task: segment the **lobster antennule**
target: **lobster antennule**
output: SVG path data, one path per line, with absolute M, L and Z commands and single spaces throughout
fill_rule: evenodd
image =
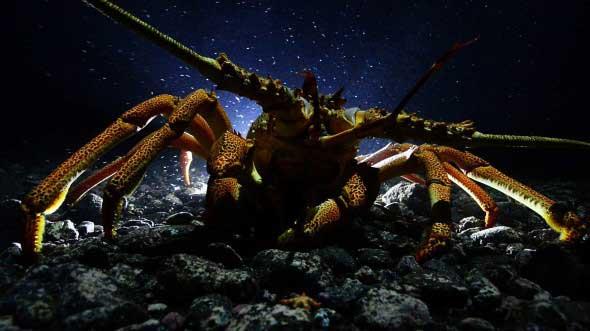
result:
M 579 149 L 584 150 L 590 150 L 590 142 L 571 139 L 558 138 L 538 136 L 507 135 L 501 134 L 487 134 L 475 131 L 466 145 L 466 147 L 501 147 L 524 148 L 528 149 L 539 148 Z

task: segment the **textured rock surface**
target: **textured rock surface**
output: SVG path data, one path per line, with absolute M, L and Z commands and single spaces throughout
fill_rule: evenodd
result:
M 0 252 L 0 329 L 97 330 L 260 330 L 504 330 L 590 330 L 590 260 L 588 247 L 567 247 L 549 242 L 556 237 L 541 220 L 525 208 L 492 191 L 502 211 L 496 228 L 484 229 L 481 210 L 460 190 L 453 190 L 453 215 L 455 222 L 454 248 L 439 258 L 418 265 L 412 254 L 421 239 L 422 231 L 430 221 L 428 196 L 423 187 L 403 182 L 394 183 L 366 214 L 351 220 L 324 245 L 283 249 L 260 245 L 251 236 L 250 229 L 221 234 L 203 224 L 203 193 L 206 185 L 201 177 L 193 189 L 183 189 L 179 175 L 152 170 L 127 204 L 119 237 L 113 242 L 103 241 L 98 190 L 94 190 L 71 211 L 61 210 L 50 217 L 43 256 L 37 265 L 28 268 L 18 264 L 21 247 L 7 242 L 10 233 L 19 227 L 18 223 L 7 223 L 18 207 L 18 200 L 6 200 L 0 204 L 0 232 L 3 248 Z M 579 183 L 546 183 L 539 186 L 544 193 L 566 198 L 578 204 L 581 213 L 590 209 L 589 187 L 581 187 Z M 282 300 L 304 292 L 323 305 L 310 311 L 279 304 Z

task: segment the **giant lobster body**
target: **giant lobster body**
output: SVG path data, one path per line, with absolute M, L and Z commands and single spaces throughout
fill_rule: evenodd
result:
M 588 232 L 588 222 L 561 205 L 498 171 L 483 159 L 463 150 L 467 148 L 490 145 L 520 147 L 560 147 L 590 150 L 590 143 L 556 138 L 483 134 L 477 131 L 471 121 L 448 123 L 424 119 L 403 111 L 407 102 L 435 71 L 456 52 L 470 42 L 455 45 L 433 64 L 392 112 L 376 109 L 344 108 L 345 101 L 339 91 L 330 95 L 320 95 L 313 73 L 305 72 L 303 88 L 291 89 L 278 80 L 258 76 L 236 65 L 224 54 L 214 60 L 200 55 L 110 2 L 105 0 L 88 0 L 90 5 L 156 43 L 199 71 L 222 89 L 256 101 L 264 111 L 252 125 L 246 138 L 236 133 L 214 93 L 200 89 L 183 98 L 170 95 L 160 95 L 145 101 L 126 112 L 100 134 L 78 150 L 28 194 L 21 206 L 26 227 L 23 242 L 24 256 L 33 261 L 41 251 L 45 216 L 57 210 L 65 200 L 76 201 L 93 187 L 106 180 L 102 210 L 106 239 L 113 239 L 123 207 L 123 198 L 132 193 L 142 179 L 148 165 L 163 149 L 171 146 L 180 150 L 180 161 L 186 185 L 190 185 L 189 168 L 193 154 L 206 159 L 210 177 L 206 198 L 207 222 L 212 225 L 231 226 L 241 211 L 265 215 L 273 226 L 268 235 L 280 246 L 319 238 L 331 228 L 354 214 L 363 212 L 372 204 L 383 181 L 398 176 L 427 185 L 431 203 L 432 221 L 416 254 L 418 261 L 426 259 L 448 247 L 451 235 L 450 194 L 452 182 L 461 187 L 478 203 L 485 213 L 486 226 L 493 226 L 498 210 L 493 200 L 476 182 L 480 182 L 499 190 L 524 204 L 537 213 L 566 241 L 578 240 Z M 147 125 L 156 116 L 166 116 L 167 123 L 137 144 L 130 152 L 85 179 L 70 191 L 70 185 L 97 159 L 116 145 Z M 357 156 L 359 141 L 366 137 L 378 137 L 397 141 L 369 155 Z M 410 139 L 426 143 L 419 146 L 402 143 Z

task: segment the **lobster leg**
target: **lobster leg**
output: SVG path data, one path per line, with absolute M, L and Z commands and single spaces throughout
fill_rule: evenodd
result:
M 215 99 L 203 90 L 197 90 L 182 100 L 180 106 L 173 111 L 166 124 L 141 141 L 132 155 L 122 164 L 120 169 L 111 177 L 104 190 L 103 199 L 102 217 L 105 234 L 105 238 L 112 239 L 115 234 L 115 226 L 119 219 L 122 209 L 123 197 L 132 193 L 142 179 L 147 167 L 162 150 L 181 137 L 196 115 L 210 111 L 211 106 L 215 103 Z
M 134 107 L 125 113 L 101 133 L 77 151 L 59 166 L 47 177 L 36 186 L 24 199 L 21 205 L 21 213 L 24 220 L 25 228 L 23 242 L 23 250 L 24 258 L 29 260 L 34 259 L 41 249 L 42 238 L 44 230 L 45 216 L 54 212 L 60 207 L 64 200 L 71 184 L 93 163 L 102 155 L 146 125 L 156 115 L 170 113 L 178 102 L 178 98 L 168 95 L 160 95 L 144 102 Z
M 493 167 L 486 161 L 478 157 L 466 152 L 462 152 L 448 147 L 437 147 L 437 154 L 442 158 L 457 165 L 470 178 L 496 189 L 523 204 L 541 216 L 550 227 L 560 234 L 560 239 L 566 241 L 571 241 L 579 238 L 588 232 L 589 227 L 588 222 L 583 220 L 572 211 L 567 210 L 563 205 L 552 200 L 529 187 L 507 176 Z
M 449 179 L 471 196 L 485 213 L 485 226 L 489 228 L 494 226 L 498 215 L 499 210 L 493 199 L 480 186 L 475 183 L 464 174 L 446 161 L 443 165 L 448 175 Z
M 429 258 L 438 252 L 448 247 L 452 232 L 450 201 L 451 197 L 451 182 L 449 179 L 442 163 L 434 153 L 428 150 L 420 150 L 413 155 L 419 160 L 425 171 L 426 175 L 426 179 L 431 205 L 431 211 L 433 223 L 427 233 L 425 239 L 419 248 L 416 254 L 416 260 L 420 262 Z
M 306 219 L 303 225 L 303 233 L 297 233 L 292 227 L 279 236 L 277 241 L 279 245 L 284 246 L 292 243 L 299 239 L 303 239 L 310 240 L 318 237 L 328 229 L 332 227 L 338 222 L 347 217 L 351 213 L 360 211 L 369 207 L 377 196 L 379 183 L 377 176 L 378 170 L 370 167 L 365 164 L 360 164 L 356 171 L 347 181 L 342 189 L 341 194 L 335 198 L 328 199 L 308 211 Z

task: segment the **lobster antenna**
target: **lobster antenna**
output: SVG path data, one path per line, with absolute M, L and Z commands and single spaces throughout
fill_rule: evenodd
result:
M 469 147 L 492 147 L 496 146 L 501 147 L 528 148 L 542 148 L 579 149 L 590 149 L 590 143 L 588 142 L 570 139 L 536 136 L 507 135 L 499 134 L 487 134 L 475 131 L 471 137 L 467 145 Z
M 168 51 L 188 64 L 195 67 L 204 75 L 210 78 L 215 82 L 222 80 L 221 66 L 215 59 L 203 56 L 197 53 L 191 49 L 130 13 L 109 1 L 105 0 L 82 0 L 82 1 L 113 20 L 124 25 L 140 35 Z

